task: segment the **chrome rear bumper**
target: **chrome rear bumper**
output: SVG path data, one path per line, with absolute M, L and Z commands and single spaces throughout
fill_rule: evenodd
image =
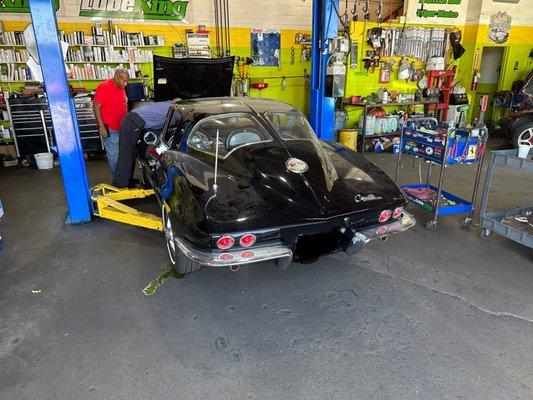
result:
M 374 239 L 385 237 L 408 230 L 416 224 L 416 219 L 410 214 L 404 211 L 402 217 L 388 224 L 382 225 L 378 225 L 355 232 L 351 242 L 354 244 L 365 244 Z
M 176 242 L 180 250 L 190 259 L 206 266 L 217 267 L 221 267 L 247 264 L 276 259 L 285 258 L 292 260 L 292 251 L 288 247 L 281 245 L 275 245 L 246 249 L 242 249 L 217 253 L 202 251 L 192 247 L 182 240 L 178 238 Z
M 241 249 L 223 252 L 212 252 L 199 250 L 193 247 L 180 238 L 176 238 L 176 244 L 186 257 L 205 266 L 218 267 L 223 267 L 248 264 L 264 261 L 278 259 L 283 259 L 283 264 L 288 265 L 291 261 L 293 257 L 293 253 L 290 248 L 281 244 L 272 245 L 261 247 L 253 247 L 249 249 Z M 349 247 L 357 247 L 362 246 L 372 240 L 405 231 L 415 225 L 416 221 L 411 214 L 404 212 L 402 217 L 388 224 L 382 225 L 378 225 L 359 231 L 354 230 L 352 239 Z

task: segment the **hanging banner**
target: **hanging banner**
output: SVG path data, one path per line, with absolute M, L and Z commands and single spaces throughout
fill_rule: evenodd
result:
M 156 20 L 162 20 L 181 21 L 185 17 L 189 1 L 157 0 L 81 0 L 79 16 L 110 18 L 133 19 Z
M 0 0 L 0 13 L 30 13 L 29 4 L 29 0 Z M 56 12 L 59 8 L 59 0 L 52 0 L 53 8 Z

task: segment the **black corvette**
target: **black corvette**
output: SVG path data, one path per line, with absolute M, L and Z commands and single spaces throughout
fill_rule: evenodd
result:
M 353 253 L 369 241 L 406 230 L 415 224 L 415 219 L 402 208 L 407 203 L 399 189 L 387 175 L 362 156 L 337 144 L 318 140 L 304 116 L 291 105 L 271 100 L 227 97 L 183 101 L 173 104 L 169 110 L 163 132 L 159 137 L 146 133 L 140 150 L 140 165 L 143 176 L 155 190 L 161 204 L 165 237 L 171 262 L 179 272 L 189 273 L 203 266 L 236 266 L 267 260 L 274 260 L 284 268 L 292 261 L 314 260 L 322 254 L 341 250 Z

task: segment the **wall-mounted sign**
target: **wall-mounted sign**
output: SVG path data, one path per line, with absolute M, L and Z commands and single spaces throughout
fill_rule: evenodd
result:
M 498 12 L 491 16 L 489 26 L 489 38 L 496 43 L 500 44 L 505 43 L 508 39 L 511 26 L 512 17 L 505 12 Z
M 180 21 L 184 19 L 189 1 L 169 0 L 81 0 L 79 16 L 114 18 L 139 19 L 152 20 L 169 20 Z
M 30 13 L 29 4 L 29 0 L 0 0 L 0 13 Z M 52 0 L 53 8 L 56 12 L 59 8 L 59 0 Z
M 450 18 L 455 19 L 459 17 L 459 12 L 452 10 L 439 9 L 437 10 L 431 9 L 427 9 L 423 6 L 426 4 L 449 5 L 460 5 L 463 0 L 419 0 L 419 3 L 422 4 L 421 8 L 416 10 L 416 16 L 420 18 Z

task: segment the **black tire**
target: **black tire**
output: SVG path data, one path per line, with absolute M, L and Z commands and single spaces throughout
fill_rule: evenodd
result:
M 170 262 L 173 268 L 180 274 L 187 274 L 196 271 L 201 268 L 201 264 L 186 257 L 177 246 L 175 242 L 175 235 L 171 221 L 166 211 L 166 205 L 163 203 L 162 210 L 163 229 L 165 236 L 165 240 Z
M 180 251 L 177 255 L 177 264 L 174 264 L 173 267 L 175 270 L 181 274 L 186 274 L 194 272 L 200 269 L 202 265 L 197 262 L 190 259 L 182 253 Z
M 514 148 L 518 148 L 518 142 L 520 137 L 528 136 L 527 137 L 533 145 L 533 121 L 527 121 L 523 123 L 514 128 L 513 133 L 513 144 Z

